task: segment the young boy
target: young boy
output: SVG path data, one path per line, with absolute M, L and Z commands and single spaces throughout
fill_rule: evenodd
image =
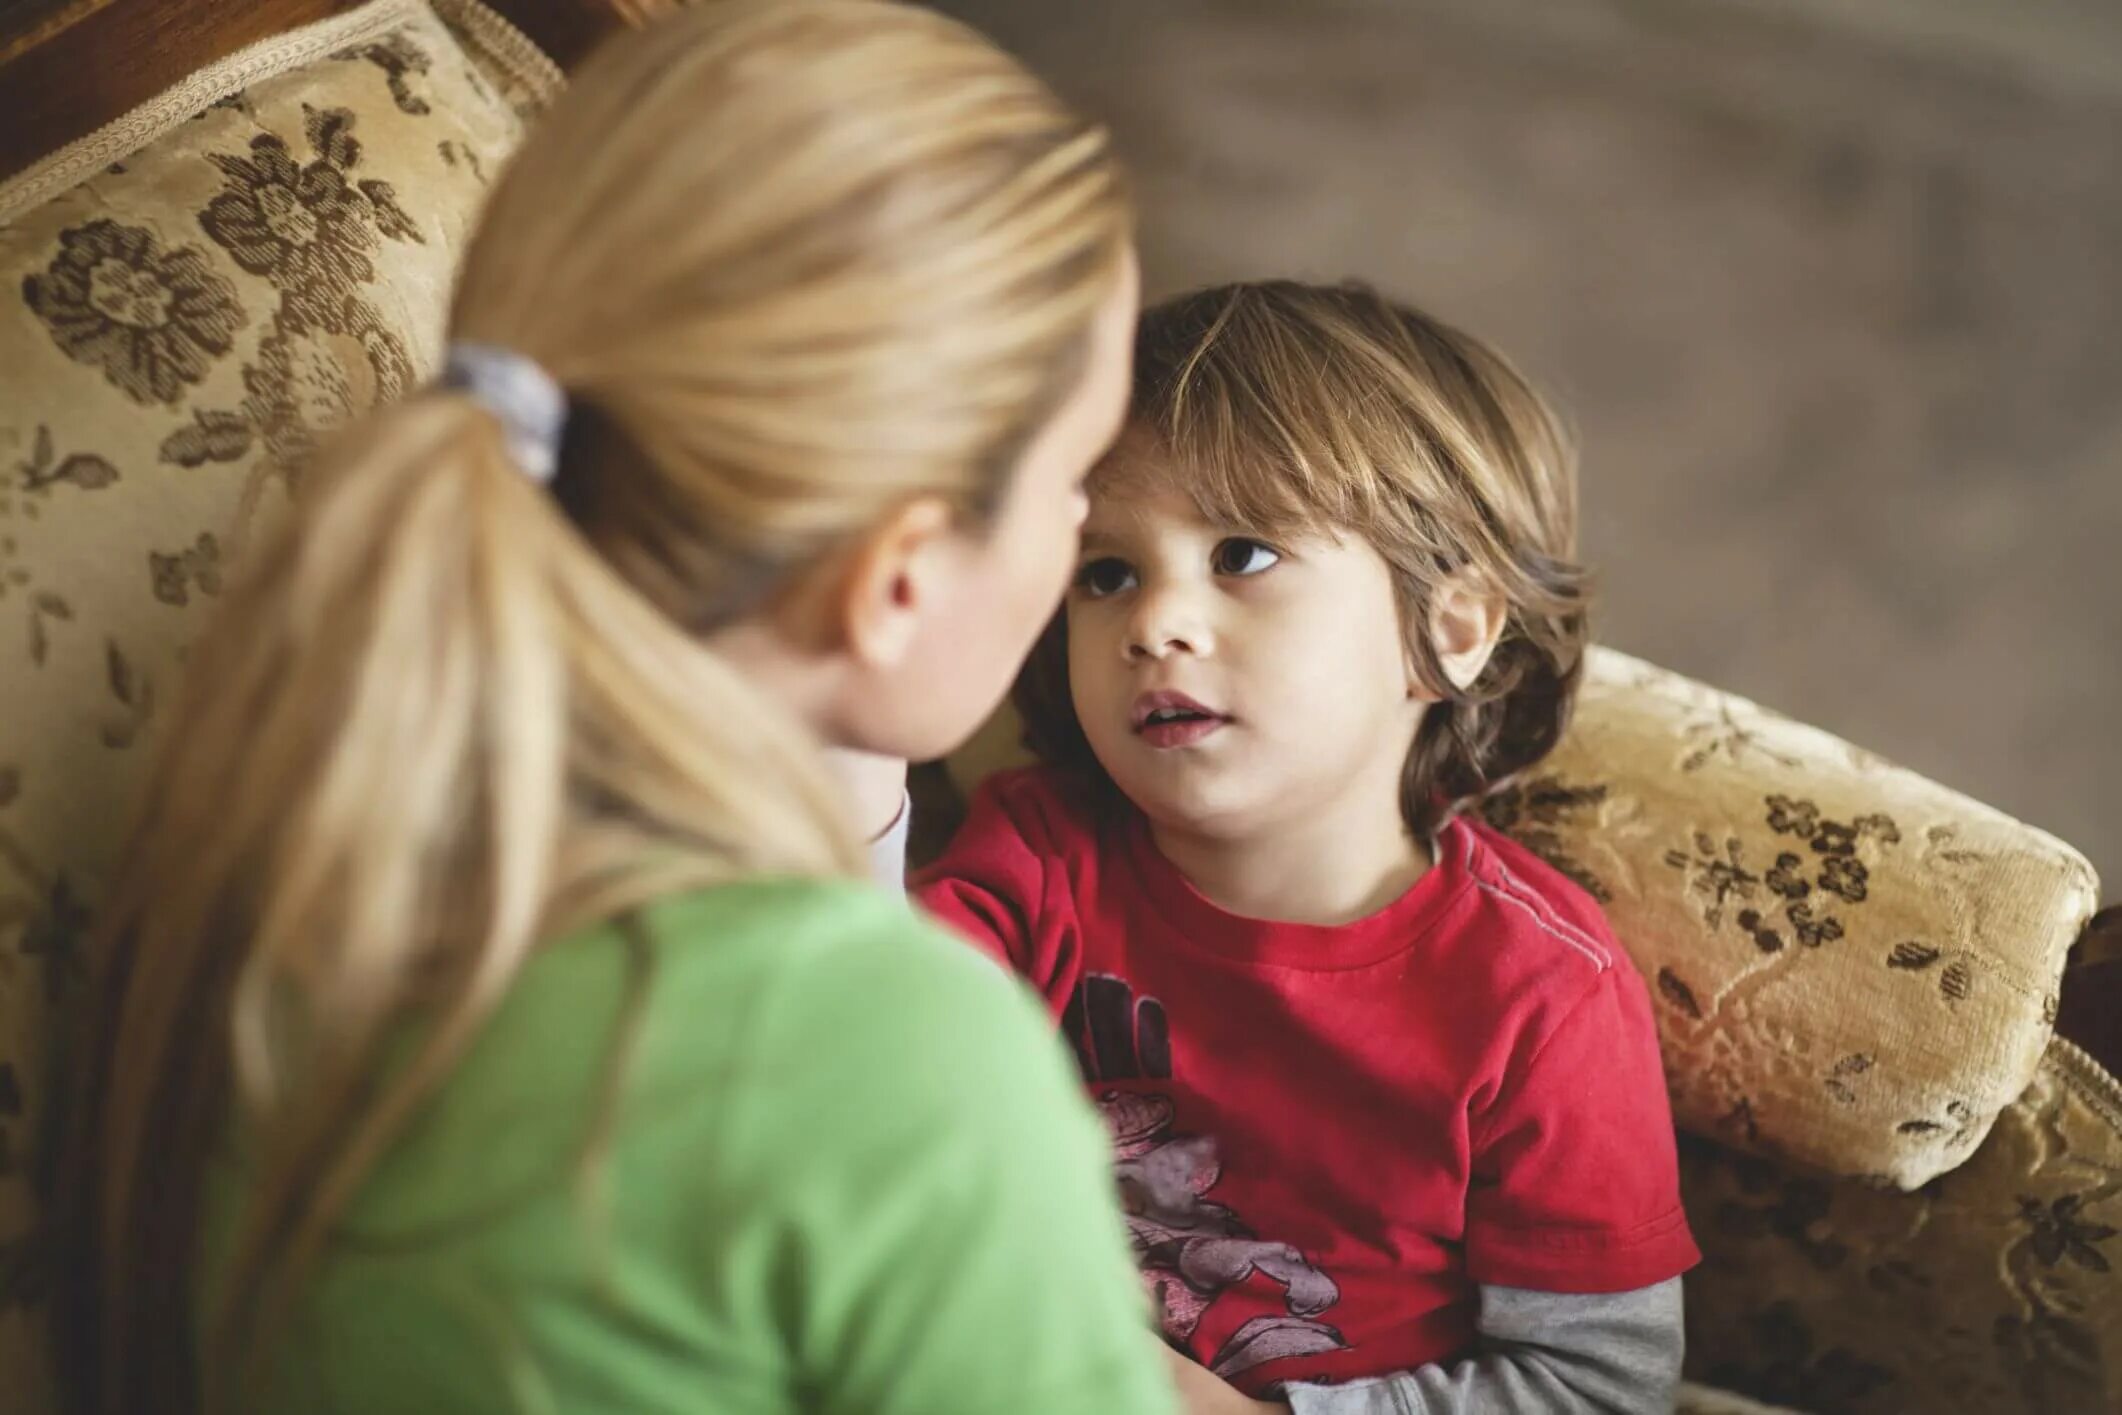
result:
M 1148 311 L 1139 334 L 1130 426 L 1092 479 L 1080 566 L 1065 606 L 1018 684 L 1041 767 L 989 781 L 945 857 L 918 880 L 918 898 L 1039 988 L 1066 1033 L 1113 1136 L 1134 1245 L 1170 1343 L 1207 1369 L 1181 1373 L 1196 1408 L 1328 1412 L 1646 1410 L 1668 1408 L 1682 1345 L 1678 1277 L 1699 1258 L 1678 1202 L 1673 1133 L 1645 987 L 1592 901 L 1550 867 L 1461 808 L 1551 750 L 1571 710 L 1587 631 L 1571 455 L 1541 399 L 1487 346 L 1364 289 L 1275 282 L 1202 291 Z

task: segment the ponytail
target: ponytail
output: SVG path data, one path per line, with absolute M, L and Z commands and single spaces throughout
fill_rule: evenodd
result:
M 90 1162 L 101 1185 L 101 1345 L 99 1410 L 135 1410 L 188 1385 L 180 1310 L 206 1152 L 232 1119 L 259 1141 L 253 1189 L 205 1346 L 208 1372 L 235 1371 L 258 1348 L 354 1191 L 478 1032 L 541 937 L 745 872 L 854 873 L 861 866 L 813 747 L 729 668 L 659 615 L 590 552 L 509 454 L 494 419 L 463 395 L 436 393 L 379 416 L 312 474 L 313 498 L 246 563 L 216 624 L 190 654 L 184 694 L 107 925 L 109 944 L 96 997 L 112 1010 L 79 1113 L 109 1116 Z M 403 1063 L 386 1067 L 385 1045 L 416 1020 L 420 1040 Z

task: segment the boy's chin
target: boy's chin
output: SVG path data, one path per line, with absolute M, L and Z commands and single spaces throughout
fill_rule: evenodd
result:
M 1122 781 L 1122 791 L 1155 827 L 1215 839 L 1240 839 L 1257 830 L 1266 804 L 1254 798 L 1257 793 L 1245 789 L 1243 783 L 1197 779 L 1178 781 Z

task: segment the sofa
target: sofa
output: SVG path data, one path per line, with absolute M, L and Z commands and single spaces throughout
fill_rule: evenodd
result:
M 68 1001 L 184 651 L 246 546 L 299 494 L 303 454 L 330 427 L 418 385 L 436 366 L 452 272 L 485 190 L 512 147 L 599 35 L 665 8 L 652 0 L 260 0 L 25 0 L 0 8 L 0 88 L 18 121 L 0 124 L 0 674 L 0 1409 L 50 1410 L 61 1380 L 44 1357 L 39 1316 L 49 1274 L 68 1257 L 42 1241 L 31 1175 L 46 1095 L 48 1041 Z M 1600 899 L 1652 992 L 1681 1140 L 1684 1197 L 1706 1260 L 1688 1279 L 1688 1411 L 2096 1413 L 2122 1406 L 2122 1041 L 2122 931 L 2084 857 L 2061 841 L 1775 712 L 1609 649 L 1598 649 L 1574 728 L 1551 761 L 1486 799 L 1481 811 Z M 915 773 L 923 825 L 944 828 L 973 782 L 1019 752 L 1006 713 L 960 755 Z

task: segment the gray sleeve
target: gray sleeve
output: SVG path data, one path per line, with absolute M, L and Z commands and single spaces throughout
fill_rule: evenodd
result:
M 1642 1289 L 1602 1295 L 1562 1294 L 1497 1286 L 1481 1287 L 1476 1351 L 1450 1368 L 1437 1363 L 1388 1376 L 1331 1386 L 1292 1384 L 1283 1392 L 1295 1415 L 1513 1415 L 1536 1410 L 1551 1415 L 1635 1415 L 1672 1410 L 1684 1349 L 1681 1280 L 1674 1278 Z
M 892 824 L 868 845 L 871 879 L 880 886 L 893 891 L 904 891 L 912 809 L 909 794 L 902 802 L 899 812 Z

